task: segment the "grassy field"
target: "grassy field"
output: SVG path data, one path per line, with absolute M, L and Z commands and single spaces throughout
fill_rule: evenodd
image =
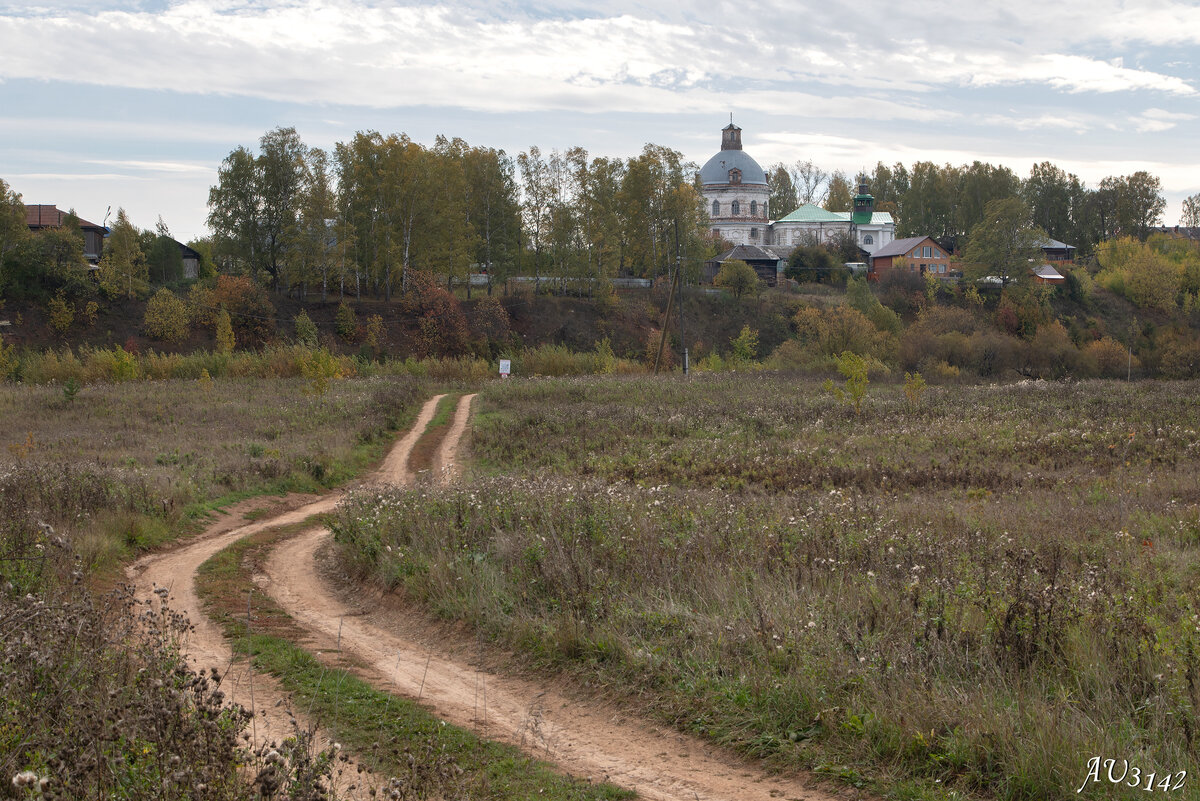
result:
M 902 385 L 870 386 L 860 416 L 809 379 L 759 374 L 635 380 L 616 377 L 500 383 L 484 390 L 472 434 L 476 479 L 457 488 L 357 493 L 334 525 L 347 565 L 448 618 L 471 620 L 545 670 L 568 671 L 610 694 L 636 699 L 663 719 L 786 769 L 805 768 L 902 799 L 997 798 L 1009 800 L 1145 797 L 1146 787 L 1170 797 L 1193 797 L 1200 761 L 1200 428 L 1195 383 L 1027 383 L 904 391 Z
M 239 736 L 249 716 L 224 707 L 215 677 L 194 674 L 181 653 L 188 622 L 164 603 L 153 609 L 135 603 L 131 587 L 95 588 L 114 584 L 120 562 L 189 530 L 207 510 L 238 497 L 285 490 L 315 490 L 344 481 L 368 466 L 392 439 L 391 431 L 410 423 L 427 392 L 423 381 L 407 377 L 333 382 L 325 395 L 311 395 L 311 383 L 300 380 L 184 380 L 90 385 L 69 394 L 62 386 L 0 385 L 0 683 L 5 689 L 0 718 L 0 797 L 57 799 L 104 798 L 225 801 L 250 797 L 256 771 L 300 771 L 316 782 L 322 769 L 306 763 L 300 749 L 277 765 L 264 754 L 246 754 Z
M 273 380 L 241 379 L 199 381 L 176 380 L 84 386 L 71 398 L 58 386 L 0 384 L 0 514 L 12 527 L 16 520 L 47 523 L 72 540 L 74 553 L 83 562 L 85 571 L 111 569 L 122 556 L 156 545 L 176 535 L 208 507 L 253 493 L 316 490 L 342 483 L 379 456 L 394 430 L 410 422 L 425 382 L 407 377 L 334 381 L 324 395 L 315 395 L 304 379 Z

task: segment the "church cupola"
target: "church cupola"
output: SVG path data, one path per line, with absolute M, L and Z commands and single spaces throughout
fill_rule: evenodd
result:
M 869 192 L 869 185 L 865 183 L 860 183 L 858 189 L 858 193 L 853 200 L 853 205 L 852 222 L 857 225 L 868 224 L 872 221 L 873 214 L 874 200 L 873 196 Z
M 742 150 L 741 133 L 741 129 L 731 122 L 729 125 L 722 130 L 722 141 L 721 150 Z

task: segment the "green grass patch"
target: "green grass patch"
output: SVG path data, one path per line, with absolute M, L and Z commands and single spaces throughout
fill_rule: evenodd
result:
M 247 632 L 245 614 L 247 597 L 254 587 L 249 578 L 273 546 L 287 536 L 288 530 L 275 529 L 243 539 L 209 559 L 200 569 L 196 585 L 207 609 L 221 625 L 237 654 L 253 658 L 255 668 L 273 674 L 293 697 L 294 707 L 340 742 L 377 773 L 423 783 L 419 792 L 450 797 L 505 799 L 557 799 L 561 801 L 602 801 L 631 798 L 634 794 L 611 785 L 570 778 L 513 747 L 483 739 L 469 731 L 438 720 L 419 705 L 375 689 L 346 669 L 328 667 L 290 640 L 303 633 L 271 599 L 254 591 L 251 600 L 252 632 Z M 415 768 L 408 758 L 410 754 L 417 760 Z

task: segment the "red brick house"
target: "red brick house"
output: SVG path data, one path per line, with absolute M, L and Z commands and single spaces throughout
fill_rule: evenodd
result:
M 869 280 L 877 280 L 889 271 L 904 265 L 909 272 L 923 275 L 928 272 L 944 276 L 951 271 L 951 259 L 949 253 L 929 236 L 897 239 L 877 250 L 870 258 L 868 276 Z
M 48 205 L 25 205 L 27 224 L 30 230 L 35 231 L 47 228 L 61 227 L 67 214 L 57 209 L 56 204 Z M 91 265 L 98 265 L 103 249 L 103 244 L 107 231 L 104 227 L 78 217 L 80 226 L 84 234 L 84 256 Z

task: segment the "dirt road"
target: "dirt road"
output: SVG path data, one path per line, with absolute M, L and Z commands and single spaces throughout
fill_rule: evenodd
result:
M 332 648 L 340 630 L 342 648 L 370 667 L 369 679 L 380 688 L 420 701 L 443 719 L 495 739 L 513 743 L 575 775 L 608 781 L 637 791 L 642 797 L 667 801 L 767 801 L 777 799 L 831 801 L 835 796 L 807 787 L 797 778 L 771 775 L 700 740 L 636 720 L 617 709 L 528 679 L 491 674 L 480 662 L 481 649 L 468 636 L 460 642 L 431 640 L 422 624 L 411 616 L 349 607 L 319 575 L 317 555 L 330 536 L 325 528 L 313 528 L 283 542 L 268 559 L 265 590 L 311 635 L 316 647 Z M 194 572 L 205 559 L 240 538 L 261 529 L 297 521 L 333 507 L 342 496 L 337 492 L 279 516 L 227 531 L 209 531 L 196 542 L 171 553 L 142 559 L 139 586 L 168 586 L 198 625 L 190 647 L 200 665 L 229 663 L 229 651 L 217 629 L 200 614 L 194 591 Z M 461 398 L 453 423 L 434 459 L 432 474 L 444 482 L 457 478 L 457 456 L 474 395 Z M 411 432 L 391 451 L 375 479 L 399 485 L 413 480 L 406 467 L 408 455 L 433 413 L 438 397 L 427 403 Z M 255 686 L 262 705 L 262 676 L 255 676 Z

